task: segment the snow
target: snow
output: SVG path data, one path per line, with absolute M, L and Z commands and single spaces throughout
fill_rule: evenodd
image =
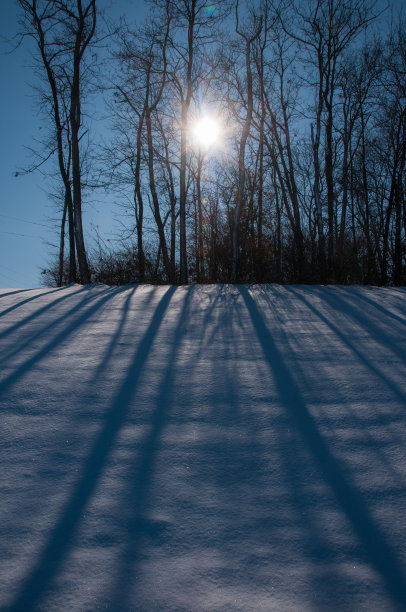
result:
M 0 462 L 0 609 L 12 612 L 50 611 L 91 612 L 98 610 L 146 612 L 391 611 L 406 609 L 406 288 L 280 286 L 276 285 L 161 287 L 147 286 L 110 287 L 73 285 L 63 289 L 0 290 Z

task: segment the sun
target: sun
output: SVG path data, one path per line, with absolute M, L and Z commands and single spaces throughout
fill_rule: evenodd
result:
M 202 116 L 193 124 L 192 133 L 195 144 L 202 149 L 206 150 L 216 145 L 219 140 L 221 132 L 219 121 L 212 117 L 208 116 Z

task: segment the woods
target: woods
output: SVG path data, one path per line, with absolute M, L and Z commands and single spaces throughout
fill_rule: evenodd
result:
M 309 0 L 278 3 L 273 0 L 246 1 L 150 0 L 148 16 L 144 24 L 122 23 L 109 38 L 104 53 L 109 56 L 112 76 L 98 75 L 98 87 L 110 111 L 103 150 L 93 162 L 105 192 L 114 192 L 114 199 L 125 211 L 125 230 L 118 246 L 86 250 L 82 217 L 82 201 L 87 169 L 82 157 L 82 138 L 96 137 L 83 123 L 89 71 L 95 59 L 92 49 L 98 37 L 98 0 L 18 0 L 25 32 L 35 40 L 48 117 L 49 142 L 59 173 L 63 197 L 58 264 L 46 273 L 47 282 L 59 285 L 72 281 L 113 283 L 146 282 L 175 284 L 237 282 L 319 283 L 404 285 L 406 281 L 406 22 L 400 15 L 381 10 L 375 0 Z M 218 134 L 213 142 L 196 139 L 195 126 L 203 117 L 214 121 Z

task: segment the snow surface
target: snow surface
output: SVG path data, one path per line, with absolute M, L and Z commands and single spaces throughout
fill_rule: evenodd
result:
M 0 609 L 12 612 L 49 611 L 90 612 L 98 610 L 147 612 L 374 611 L 406 610 L 406 288 L 278 286 L 107 287 L 74 285 L 60 290 L 0 290 L 0 466 Z

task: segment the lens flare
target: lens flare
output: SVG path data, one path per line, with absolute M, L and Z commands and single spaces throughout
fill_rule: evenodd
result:
M 212 17 L 214 13 L 215 9 L 214 5 L 207 5 L 205 8 L 206 14 L 210 17 Z

